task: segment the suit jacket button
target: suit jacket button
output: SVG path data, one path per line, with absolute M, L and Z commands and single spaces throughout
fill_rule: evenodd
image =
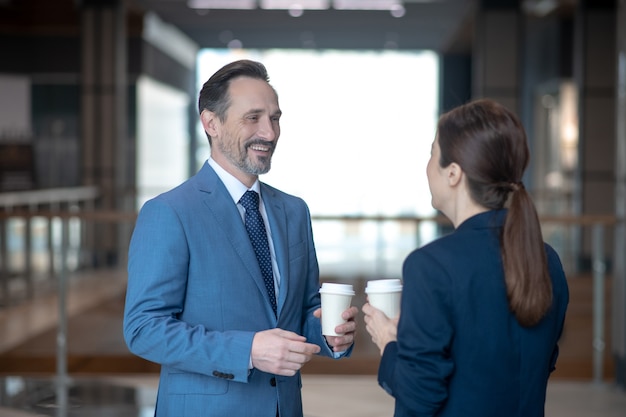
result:
M 270 380 L 270 385 L 273 387 L 277 386 L 276 385 L 276 381 L 275 377 L 272 377 Z

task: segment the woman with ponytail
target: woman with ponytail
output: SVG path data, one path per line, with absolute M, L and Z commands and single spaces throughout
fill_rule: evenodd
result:
M 369 304 L 363 306 L 366 328 L 382 354 L 378 375 L 379 384 L 395 398 L 395 417 L 414 416 L 458 417 L 543 417 L 548 377 L 555 368 L 558 352 L 558 340 L 562 331 L 569 297 L 567 283 L 558 255 L 543 239 L 535 206 L 523 183 L 523 174 L 529 162 L 529 151 L 525 132 L 518 118 L 503 106 L 491 100 L 481 99 L 456 108 L 440 117 L 427 169 L 433 207 L 443 213 L 453 224 L 455 231 L 412 252 L 403 264 L 403 289 L 400 319 L 391 319 Z

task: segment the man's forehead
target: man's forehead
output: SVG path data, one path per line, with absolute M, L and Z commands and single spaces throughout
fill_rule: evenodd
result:
M 268 82 L 262 79 L 247 77 L 249 76 L 240 76 L 235 78 L 230 81 L 229 88 L 230 92 L 245 92 L 251 90 L 268 91 L 275 92 Z
M 278 108 L 278 98 L 276 93 L 272 87 L 267 82 L 263 80 L 246 77 L 240 77 L 235 79 L 231 82 L 229 90 L 231 106 L 239 107 L 264 108 L 269 105 Z

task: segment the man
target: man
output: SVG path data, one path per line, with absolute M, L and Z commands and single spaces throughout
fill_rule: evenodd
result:
M 316 354 L 334 357 L 349 356 L 354 338 L 356 306 L 343 312 L 347 322 L 335 329 L 342 336 L 322 337 L 320 322 L 319 271 L 312 235 L 310 214 L 304 201 L 258 181 L 258 175 L 268 172 L 280 132 L 279 122 L 281 115 L 277 94 L 271 86 L 265 67 L 257 62 L 242 60 L 227 65 L 215 73 L 204 85 L 199 96 L 200 119 L 211 146 L 211 156 L 197 174 L 176 188 L 147 202 L 139 214 L 129 249 L 129 274 L 124 321 L 124 335 L 130 351 L 144 358 L 162 365 L 155 416 L 237 416 L 302 417 L 300 368 Z M 247 231 L 254 208 L 244 201 L 249 192 L 261 201 L 256 203 L 262 217 L 250 239 Z M 253 245 L 259 240 L 265 241 L 266 259 L 257 260 L 256 251 L 264 252 Z

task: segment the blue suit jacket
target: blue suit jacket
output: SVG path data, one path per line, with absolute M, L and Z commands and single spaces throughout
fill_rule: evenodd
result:
M 302 416 L 300 373 L 292 377 L 276 376 L 249 368 L 252 339 L 256 332 L 277 327 L 298 333 L 320 346 L 324 355 L 333 356 L 323 337 L 319 321 L 312 314 L 319 305 L 319 273 L 312 235 L 309 211 L 304 201 L 261 183 L 261 191 L 271 230 L 281 279 L 278 303 L 278 319 L 274 316 L 258 264 L 239 211 L 215 171 L 206 163 L 198 173 L 180 186 L 147 202 L 140 211 L 130 245 L 128 271 L 129 275 L 124 318 L 124 337 L 132 353 L 162 365 L 158 392 L 156 416 L 220 416 L 275 416 L 278 403 L 281 417 Z
M 553 286 L 553 306 L 538 325 L 528 328 L 521 327 L 508 307 L 500 250 L 499 239 L 506 211 L 502 210 L 479 214 L 467 220 L 452 233 L 413 252 L 406 259 L 403 268 L 404 287 L 398 331 L 398 341 L 386 345 L 379 369 L 379 384 L 396 398 L 395 416 L 482 417 L 543 417 L 547 382 L 550 372 L 554 369 L 558 353 L 557 342 L 562 330 L 568 301 L 568 288 L 559 258 L 552 248 L 546 245 L 549 268 Z

